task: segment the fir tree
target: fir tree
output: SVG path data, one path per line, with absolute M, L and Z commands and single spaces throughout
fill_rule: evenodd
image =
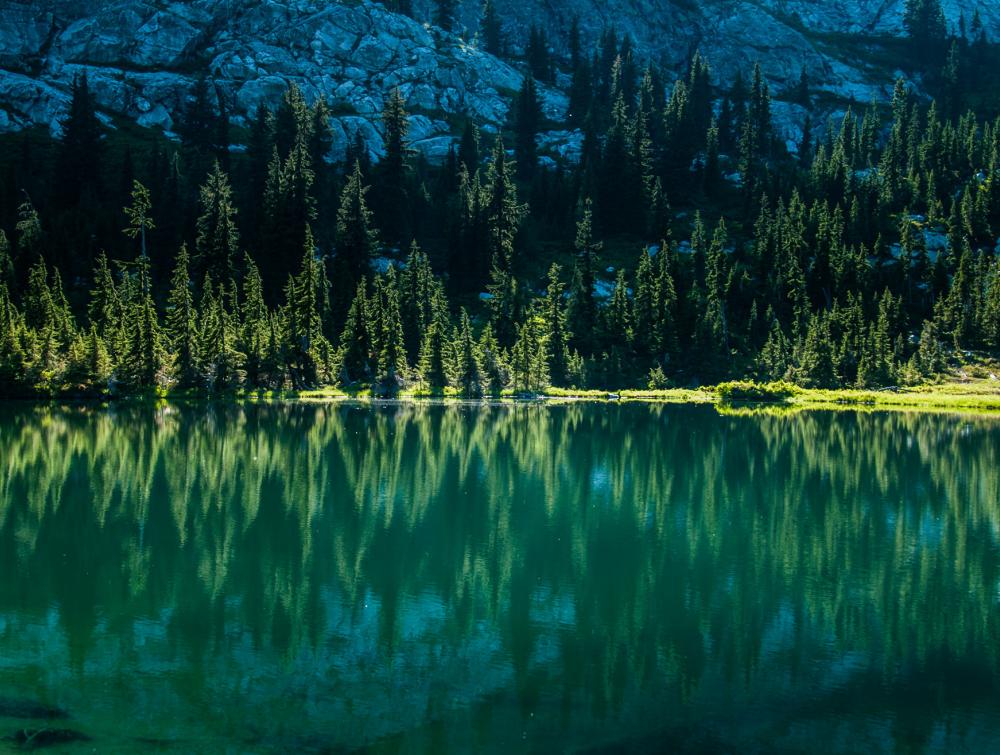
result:
M 197 221 L 196 256 L 199 270 L 216 283 L 225 283 L 234 276 L 234 260 L 238 250 L 239 236 L 236 221 L 236 211 L 228 178 L 217 161 L 200 190 L 200 202 L 202 211 Z
M 71 93 L 71 100 L 68 115 L 60 124 L 62 131 L 57 160 L 59 181 L 58 195 L 62 208 L 75 208 L 82 199 L 90 199 L 101 190 L 101 164 L 104 151 L 103 130 L 97 117 L 94 99 L 90 91 L 88 77 L 84 75 L 74 77 Z
M 480 26 L 480 32 L 485 51 L 498 57 L 503 53 L 504 47 L 502 25 L 493 0 L 484 0 Z
M 602 245 L 594 242 L 592 235 L 592 214 L 590 202 L 586 201 L 576 228 L 575 248 L 576 260 L 568 310 L 568 327 L 573 336 L 573 344 L 585 356 L 593 353 L 596 345 L 595 338 L 598 322 L 598 308 L 595 289 L 597 268 L 597 257 Z
M 538 160 L 536 140 L 541 116 L 541 108 L 534 79 L 531 75 L 525 75 L 522 81 L 522 87 L 516 98 L 513 109 L 515 121 L 515 158 L 519 177 L 528 181 L 534 176 Z
M 120 326 L 122 313 L 122 302 L 113 277 L 106 255 L 102 252 L 96 260 L 91 289 L 88 310 L 90 321 L 102 337 L 106 337 L 111 330 Z
M 330 359 L 330 350 L 323 333 L 322 313 L 325 299 L 329 295 L 327 278 L 323 270 L 323 262 L 318 258 L 311 230 L 307 227 L 299 273 L 289 279 L 286 289 L 286 330 L 288 342 L 288 360 L 294 383 L 299 387 L 316 385 L 327 379 Z
M 540 322 L 541 318 L 532 313 L 517 327 L 515 341 L 511 351 L 511 371 L 514 390 L 527 393 L 536 393 L 545 389 L 550 382 L 546 367 L 548 361 L 546 346 L 540 335 Z
M 455 23 L 456 5 L 456 0 L 434 0 L 434 23 L 446 32 L 451 32 Z
M 462 308 L 460 315 L 459 328 L 459 337 L 456 352 L 456 381 L 461 394 L 472 398 L 481 395 L 482 387 L 482 379 L 477 351 L 477 346 L 473 338 L 471 322 L 466 309 Z
M 367 275 L 370 261 L 375 253 L 377 236 L 372 220 L 372 213 L 368 208 L 366 198 L 368 187 L 364 185 L 360 163 L 356 161 L 341 193 L 340 204 L 337 215 L 337 243 L 334 261 L 335 301 L 346 302 L 361 280 Z
M 340 346 L 337 358 L 338 366 L 338 379 L 342 384 L 347 385 L 370 378 L 373 372 L 372 354 L 374 346 L 372 328 L 373 324 L 369 313 L 367 287 L 365 281 L 360 281 L 346 317 L 345 324 L 340 337 Z
M 189 257 L 186 247 L 182 246 L 177 256 L 167 300 L 164 334 L 171 350 L 175 356 L 174 365 L 177 382 L 182 387 L 190 387 L 196 383 L 199 375 L 197 360 L 197 337 L 198 331 L 196 321 L 197 314 L 194 301 L 193 286 L 189 270 Z
M 944 15 L 940 0 L 906 0 L 904 13 L 903 24 L 908 35 L 913 41 L 916 50 L 921 50 L 939 43 L 946 37 L 946 28 Z
M 379 301 L 378 342 L 378 357 L 377 378 L 383 389 L 391 394 L 396 392 L 405 378 L 407 369 L 400 309 L 397 278 L 394 267 L 390 266 L 386 272 L 377 280 L 376 293 Z
M 147 231 L 154 230 L 156 226 L 151 216 L 152 205 L 149 191 L 140 181 L 134 180 L 131 192 L 131 205 L 123 209 L 129 224 L 123 231 L 130 239 L 140 238 L 140 253 L 142 257 L 147 257 Z
M 566 326 L 566 314 L 563 299 L 564 285 L 561 280 L 561 268 L 554 262 L 549 270 L 544 309 L 546 354 L 547 358 L 547 371 L 552 384 L 556 386 L 564 386 L 568 384 L 570 359 Z
M 399 89 L 395 88 L 386 100 L 382 115 L 384 130 L 385 156 L 379 166 L 381 185 L 379 193 L 382 212 L 379 217 L 384 218 L 382 229 L 389 240 L 399 242 L 408 235 L 408 207 L 409 201 L 406 188 L 407 169 L 407 153 L 406 138 L 408 130 L 408 123 L 404 100 Z
M 420 352 L 419 365 L 420 380 L 434 392 L 441 392 L 446 387 L 448 382 L 445 364 L 445 336 L 438 321 L 432 321 L 427 329 Z

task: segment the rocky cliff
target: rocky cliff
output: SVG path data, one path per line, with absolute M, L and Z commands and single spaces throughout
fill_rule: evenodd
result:
M 379 152 L 378 115 L 386 90 L 399 86 L 412 113 L 411 135 L 415 147 L 433 158 L 443 155 L 452 139 L 452 114 L 468 115 L 487 127 L 501 123 L 522 75 L 515 68 L 477 49 L 474 32 L 451 34 L 366 1 L 324 2 L 317 0 L 195 0 L 188 2 L 153 0 L 5 0 L 0 19 L 0 130 L 16 130 L 32 124 L 46 124 L 55 132 L 65 111 L 73 78 L 85 71 L 105 116 L 120 115 L 170 132 L 195 78 L 208 73 L 230 103 L 238 123 L 260 102 L 274 103 L 290 81 L 299 85 L 309 98 L 325 95 L 334 109 L 335 153 L 360 129 L 373 151 Z M 532 21 L 544 25 L 557 49 L 574 15 L 579 16 L 585 40 L 595 40 L 607 25 L 632 36 L 640 53 L 680 70 L 692 51 L 700 48 L 722 80 L 760 60 L 777 93 L 794 83 L 803 67 L 826 102 L 884 97 L 895 73 L 858 59 L 856 52 L 838 52 L 834 34 L 899 35 L 903 0 L 508 0 L 497 3 L 514 50 L 523 43 Z M 566 107 L 566 97 L 558 87 L 542 89 L 546 114 L 558 121 Z M 979 1 L 979 10 L 991 37 L 1000 29 L 1000 3 Z M 945 0 L 949 22 L 957 24 L 960 14 L 970 19 L 976 3 Z M 461 7 L 460 25 L 474 30 L 480 3 L 470 0 Z M 428 17 L 427 0 L 415 0 L 415 16 Z M 785 121 L 792 125 L 797 113 L 785 111 Z

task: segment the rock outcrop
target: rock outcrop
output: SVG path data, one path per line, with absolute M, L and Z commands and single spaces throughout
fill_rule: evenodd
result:
M 372 150 L 378 153 L 382 143 L 376 126 L 386 91 L 399 86 L 414 117 L 410 126 L 415 147 L 435 156 L 446 154 L 452 128 L 443 116 L 461 113 L 483 124 L 500 124 L 506 116 L 510 95 L 520 87 L 522 73 L 452 36 L 371 3 L 317 3 L 310 0 L 242 0 L 163 3 L 127 0 L 102 5 L 83 1 L 63 2 L 50 11 L 51 3 L 11 2 L 0 16 L 0 129 L 10 130 L 41 123 L 58 132 L 74 77 L 85 73 L 101 110 L 170 131 L 197 77 L 208 74 L 239 123 L 262 101 L 274 105 L 290 82 L 299 85 L 309 100 L 324 95 L 335 110 L 334 142 L 341 150 L 360 130 Z M 542 93 L 547 114 L 559 118 L 567 105 L 563 93 L 546 88 Z
M 104 117 L 121 116 L 170 132 L 197 77 L 208 74 L 239 124 L 262 101 L 273 105 L 290 82 L 298 85 L 309 99 L 324 95 L 334 108 L 334 152 L 341 152 L 360 130 L 374 154 L 381 150 L 378 117 L 386 91 L 399 86 L 413 115 L 411 130 L 414 146 L 433 160 L 444 156 L 453 140 L 454 115 L 468 116 L 487 128 L 499 126 L 506 117 L 511 94 L 520 87 L 521 72 L 477 48 L 474 33 L 450 34 L 364 0 L 322 3 L 315 0 L 111 0 L 7 0 L 0 16 L 0 132 L 42 123 L 58 133 L 74 77 L 85 72 Z M 510 0 L 502 4 L 508 38 L 516 49 L 524 41 L 531 23 L 543 24 L 558 50 L 573 16 L 578 16 L 585 38 L 595 40 L 608 25 L 634 38 L 639 55 L 665 61 L 680 71 L 693 50 L 700 49 L 723 81 L 759 60 L 777 93 L 792 85 L 805 67 L 815 88 L 833 99 L 865 101 L 887 96 L 893 72 L 872 69 L 822 43 L 824 35 L 836 33 L 900 34 L 904 0 L 583 0 Z M 564 91 L 542 87 L 545 114 L 558 122 L 567 106 Z M 578 134 L 554 132 L 547 141 L 556 153 L 574 154 Z M 989 34 L 1000 28 L 1000 5 L 981 1 L 978 8 Z M 956 23 L 961 12 L 970 20 L 976 4 L 946 0 L 949 22 Z M 459 16 L 467 28 L 474 29 L 479 14 L 478 0 L 466 0 Z M 789 124 L 787 138 L 794 139 L 792 123 L 802 115 L 787 107 L 777 115 Z M 427 15 L 427 0 L 416 0 L 416 15 Z

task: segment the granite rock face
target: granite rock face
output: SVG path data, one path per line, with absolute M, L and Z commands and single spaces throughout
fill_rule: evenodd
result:
M 399 86 L 412 113 L 412 145 L 432 159 L 442 159 L 453 139 L 454 115 L 465 116 L 494 129 L 506 119 L 511 94 L 520 87 L 521 72 L 477 48 L 474 32 L 450 34 L 365 0 L 326 2 L 305 0 L 6 0 L 0 13 L 0 130 L 10 131 L 41 123 L 58 133 L 74 77 L 85 72 L 104 118 L 125 117 L 170 132 L 197 77 L 209 74 L 239 124 L 260 102 L 275 104 L 288 84 L 296 83 L 310 100 L 323 94 L 334 109 L 334 158 L 360 130 L 375 155 L 382 149 L 378 114 L 387 91 Z M 659 59 L 680 71 L 693 50 L 702 50 L 721 81 L 760 60 L 776 92 L 792 85 L 805 67 L 816 89 L 837 98 L 864 101 L 888 95 L 888 77 L 817 42 L 826 33 L 900 34 L 904 0 L 550 0 L 508 0 L 500 5 L 509 42 L 516 51 L 525 41 L 531 22 L 545 26 L 558 53 L 573 16 L 578 16 L 585 39 L 594 41 L 608 25 L 633 37 L 639 56 Z M 545 114 L 559 122 L 568 102 L 563 90 L 541 87 Z M 573 155 L 579 135 L 555 131 L 545 137 L 555 154 Z M 989 34 L 1000 28 L 1000 3 L 979 0 L 979 10 Z M 945 0 L 949 23 L 956 23 L 961 12 L 970 21 L 976 3 Z M 459 23 L 474 31 L 480 10 L 478 0 L 463 1 Z M 786 107 L 775 118 L 791 140 L 800 114 Z M 428 16 L 427 0 L 415 0 L 416 16 Z
M 452 36 L 370 3 L 323 4 L 308 0 L 202 0 L 164 3 L 127 0 L 102 4 L 71 0 L 57 3 L 13 0 L 0 15 L 0 128 L 10 130 L 43 123 L 58 132 L 58 120 L 65 114 L 72 78 L 85 72 L 100 109 L 170 131 L 196 78 L 208 73 L 240 123 L 260 102 L 275 104 L 289 83 L 296 83 L 310 100 L 323 94 L 336 111 L 335 142 L 342 146 L 360 129 L 376 152 L 381 144 L 376 128 L 385 93 L 398 86 L 414 113 L 414 146 L 419 150 L 425 141 L 431 154 L 441 153 L 441 137 L 449 137 L 451 128 L 440 116 L 460 113 L 483 123 L 501 123 L 506 115 L 510 94 L 520 88 L 521 72 Z M 557 90 L 543 91 L 546 110 L 554 117 L 562 115 L 567 98 Z

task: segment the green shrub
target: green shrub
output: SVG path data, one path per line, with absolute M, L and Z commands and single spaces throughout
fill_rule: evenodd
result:
M 732 381 L 716 386 L 715 391 L 722 401 L 783 401 L 799 393 L 799 388 L 793 384 L 785 382 L 759 383 L 751 381 Z

